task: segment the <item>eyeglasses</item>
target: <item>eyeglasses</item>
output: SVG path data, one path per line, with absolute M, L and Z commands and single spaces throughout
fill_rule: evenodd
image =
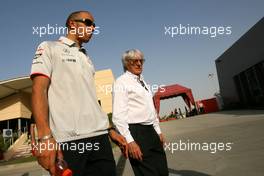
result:
M 130 59 L 129 62 L 131 65 L 135 65 L 136 63 L 141 62 L 139 63 L 143 65 L 145 61 L 145 59 Z
M 92 20 L 88 19 L 77 19 L 72 21 L 84 23 L 86 26 L 91 26 L 95 27 L 96 26 L 94 22 Z

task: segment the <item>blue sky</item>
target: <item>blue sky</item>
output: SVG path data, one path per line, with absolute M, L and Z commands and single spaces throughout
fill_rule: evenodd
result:
M 113 71 L 115 77 L 122 75 L 121 56 L 126 49 L 137 48 L 143 51 L 145 55 L 146 61 L 144 68 L 144 76 L 147 81 L 152 84 L 173 84 L 177 83 L 192 89 L 195 99 L 199 99 L 210 98 L 218 88 L 215 65 L 214 61 L 258 21 L 263 17 L 264 11 L 264 0 L 224 0 L 220 1 L 212 0 L 166 0 L 162 1 L 144 0 L 88 0 L 84 1 L 76 0 L 59 0 L 55 1 L 49 0 L 44 1 L 34 0 L 21 1 L 19 0 L 10 0 L 2 2 L 0 9 L 1 31 L 0 36 L 2 41 L 0 44 L 1 48 L 0 57 L 1 62 L 0 73 L 0 80 L 10 79 L 19 76 L 24 76 L 29 74 L 32 60 L 36 47 L 41 41 L 48 40 L 56 40 L 61 35 L 47 35 L 40 37 L 33 33 L 33 27 L 50 25 L 53 26 L 63 26 L 69 13 L 79 10 L 87 10 L 92 12 L 99 27 L 100 34 L 94 36 L 92 40 L 85 46 L 94 63 L 97 70 L 109 68 Z M 219 35 L 213 38 L 208 35 L 179 35 L 172 37 L 165 33 L 165 27 L 178 27 L 180 24 L 186 26 L 204 26 L 208 27 L 231 26 L 231 35 Z M 161 105 L 164 112 L 169 110 L 173 106 L 174 100 L 169 100 Z M 214 73 L 215 77 L 210 80 L 208 78 L 208 73 Z

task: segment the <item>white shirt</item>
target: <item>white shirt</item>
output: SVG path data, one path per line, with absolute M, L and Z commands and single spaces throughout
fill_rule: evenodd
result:
M 62 36 L 59 41 L 50 41 L 42 42 L 37 49 L 32 65 L 31 71 L 31 75 L 43 75 L 50 79 L 50 85 L 48 91 L 49 119 L 49 124 L 53 135 L 58 142 L 62 142 L 80 139 L 82 138 L 91 137 L 107 133 L 107 129 L 109 125 L 108 119 L 106 115 L 102 110 L 98 102 L 95 88 L 94 75 L 95 71 L 92 62 L 89 57 L 82 52 L 76 47 L 75 42 Z
M 129 124 L 133 124 L 138 123 L 144 125 L 149 125 L 153 124 L 153 127 L 159 135 L 161 132 L 159 125 L 159 121 L 157 115 L 153 102 L 151 90 L 148 87 L 148 91 L 140 84 L 139 79 L 143 81 L 146 84 L 143 80 L 143 78 L 140 74 L 140 77 L 131 73 L 127 71 L 118 78 L 115 82 L 113 86 L 113 122 L 119 131 L 126 139 L 128 143 L 134 141 L 129 130 Z

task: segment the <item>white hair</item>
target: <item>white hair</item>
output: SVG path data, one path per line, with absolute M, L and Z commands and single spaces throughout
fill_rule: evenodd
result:
M 130 49 L 132 50 L 127 50 L 122 56 L 122 61 L 124 72 L 128 69 L 127 68 L 128 60 L 140 59 L 144 59 L 144 55 L 143 54 L 140 50 L 136 49 Z

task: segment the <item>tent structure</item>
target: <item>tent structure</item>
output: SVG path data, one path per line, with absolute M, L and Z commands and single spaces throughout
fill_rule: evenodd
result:
M 31 92 L 32 82 L 28 76 L 24 76 L 26 77 L 21 77 L 13 79 L 6 80 L 4 81 L 0 81 L 0 122 L 8 120 L 23 118 L 30 119 L 31 112 L 30 103 L 30 96 Z
M 13 79 L 6 80 L 4 81 L 0 81 L 0 99 L 7 97 L 13 94 L 15 94 L 21 92 L 31 93 L 31 90 L 32 82 L 28 76 L 24 76 L 26 77 L 20 77 Z
M 179 96 L 181 96 L 185 102 L 188 106 L 190 108 L 191 108 L 191 104 L 195 106 L 195 102 L 193 97 L 191 89 L 185 87 L 178 84 L 173 84 L 175 85 L 169 85 L 158 89 L 158 90 L 155 94 L 153 98 L 155 107 L 157 111 L 158 115 L 159 114 L 160 108 L 160 100 L 167 99 Z

